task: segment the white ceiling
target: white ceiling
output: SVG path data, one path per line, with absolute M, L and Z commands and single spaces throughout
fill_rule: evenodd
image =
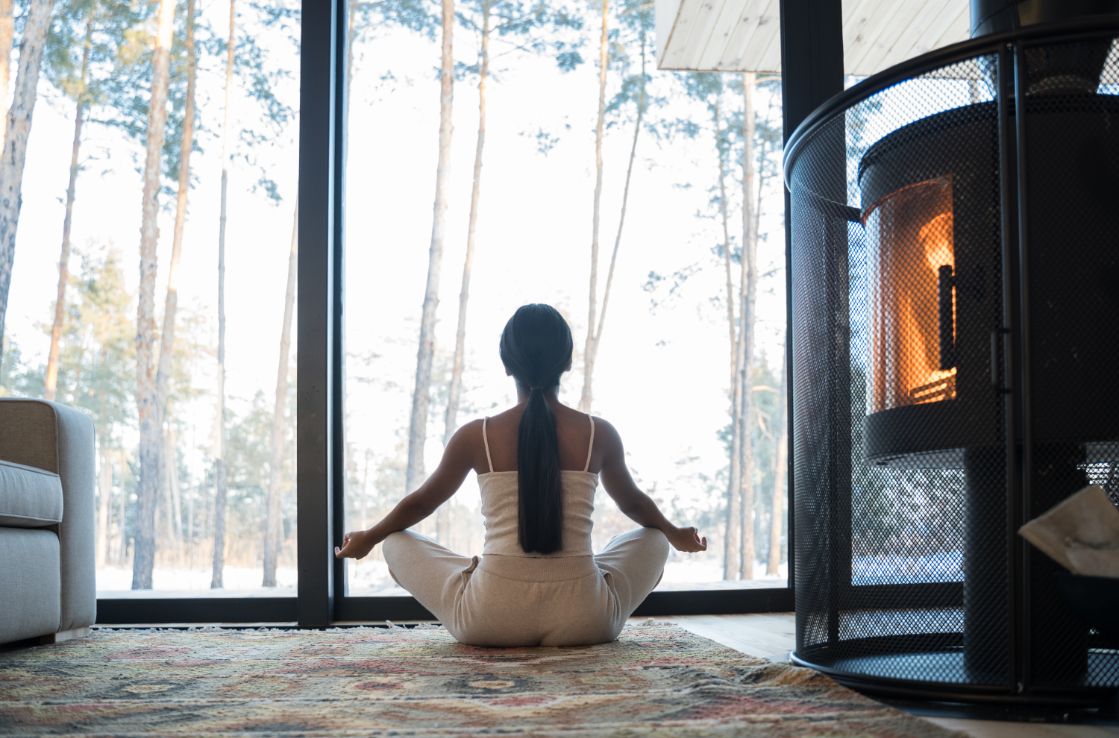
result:
M 671 70 L 780 72 L 779 0 L 656 0 L 657 68 Z M 968 0 L 843 0 L 843 30 L 845 74 L 857 76 L 870 75 L 903 60 L 968 37 L 969 10 Z

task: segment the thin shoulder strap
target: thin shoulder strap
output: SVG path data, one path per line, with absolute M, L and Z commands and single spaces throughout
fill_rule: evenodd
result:
M 588 415 L 590 422 L 591 428 L 586 461 L 583 472 L 588 472 L 593 448 L 595 429 L 595 425 L 593 417 Z
M 486 456 L 490 472 L 494 472 L 487 433 L 487 424 L 488 418 L 484 417 L 483 420 L 483 426 L 482 430 Z

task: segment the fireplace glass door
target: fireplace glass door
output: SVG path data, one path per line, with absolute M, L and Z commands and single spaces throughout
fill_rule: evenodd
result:
M 955 330 L 955 266 L 951 177 L 939 177 L 904 187 L 873 204 L 865 219 L 872 289 L 871 370 L 868 375 L 869 412 L 879 412 L 893 408 L 955 399 L 956 393 Z

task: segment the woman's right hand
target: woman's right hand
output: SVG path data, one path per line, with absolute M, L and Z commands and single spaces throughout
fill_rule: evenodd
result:
M 701 537 L 695 527 L 683 527 L 685 528 L 674 527 L 667 535 L 670 543 L 678 550 L 684 552 L 695 552 L 707 550 L 707 540 L 705 536 Z
M 371 531 L 367 530 L 349 532 L 345 534 L 342 548 L 335 547 L 335 554 L 336 558 L 353 558 L 360 559 L 367 555 L 377 543 Z

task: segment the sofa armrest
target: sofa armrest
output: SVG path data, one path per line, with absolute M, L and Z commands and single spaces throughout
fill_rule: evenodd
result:
M 41 400 L 0 398 L 0 458 L 10 461 L 51 471 L 59 475 L 63 492 L 63 516 L 58 532 L 60 548 L 61 605 L 60 632 L 93 624 L 96 615 L 95 554 L 95 434 L 93 421 L 84 414 L 65 405 Z

